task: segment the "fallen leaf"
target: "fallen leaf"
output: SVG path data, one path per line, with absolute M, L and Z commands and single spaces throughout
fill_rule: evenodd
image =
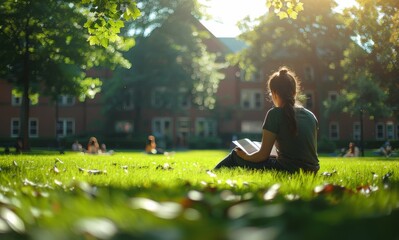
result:
M 278 192 L 278 191 L 281 186 L 279 183 L 275 183 L 277 184 L 272 185 L 266 192 L 263 197 L 264 200 L 268 201 L 273 200 L 276 196 Z
M 11 229 L 18 233 L 24 233 L 25 231 L 25 225 L 24 223 L 19 216 L 9 209 L 7 208 L 2 207 L 0 210 L 0 217 L 5 220 L 5 221 Z

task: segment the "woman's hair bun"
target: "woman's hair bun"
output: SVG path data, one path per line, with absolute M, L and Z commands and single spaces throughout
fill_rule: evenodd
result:
M 281 69 L 279 72 L 280 75 L 287 74 L 288 72 L 288 70 L 286 69 Z

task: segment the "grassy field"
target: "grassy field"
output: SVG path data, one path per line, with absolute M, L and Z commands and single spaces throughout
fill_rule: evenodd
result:
M 355 158 L 321 157 L 321 170 L 317 175 L 301 173 L 291 175 L 277 172 L 248 171 L 243 169 L 212 171 L 213 166 L 226 155 L 227 151 L 188 151 L 176 153 L 169 157 L 161 155 L 152 156 L 139 152 L 117 152 L 111 156 L 95 156 L 72 153 L 61 155 L 49 152 L 38 152 L 27 155 L 0 155 L 0 239 L 214 239 L 358 239 L 399 239 L 399 232 L 396 228 L 399 221 L 399 158 L 388 158 L 377 157 Z

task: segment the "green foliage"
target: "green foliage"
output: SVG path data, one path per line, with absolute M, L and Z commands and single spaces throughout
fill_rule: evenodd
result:
M 88 38 L 90 45 L 99 45 L 104 47 L 108 47 L 110 42 L 113 43 L 121 41 L 120 31 L 124 26 L 124 21 L 128 21 L 136 19 L 140 16 L 140 12 L 135 1 L 125 0 L 121 1 L 105 0 L 81 0 L 81 3 L 88 8 L 88 12 L 86 12 L 87 20 L 84 26 L 90 35 Z
M 264 233 L 276 239 L 334 239 L 338 236 L 345 239 L 374 238 L 396 239 L 398 235 L 395 224 L 399 219 L 398 207 L 399 195 L 398 159 L 372 158 L 321 158 L 321 171 L 317 174 L 300 173 L 291 175 L 272 171 L 248 171 L 243 169 L 208 171 L 228 152 L 222 151 L 177 152 L 174 156 L 148 155 L 138 152 L 117 152 L 113 155 L 86 155 L 68 152 L 64 155 L 35 152 L 31 155 L 0 156 L 0 223 L 1 237 L 7 239 L 41 239 L 45 236 L 52 239 L 80 239 L 84 238 L 103 239 L 205 239 L 252 238 Z
M 344 24 L 337 13 L 333 13 L 332 9 L 336 6 L 333 0 L 320 1 L 314 0 L 303 0 L 303 4 L 307 6 L 296 20 L 289 19 L 279 20 L 276 15 L 266 15 L 259 18 L 254 27 L 248 27 L 253 24 L 242 22 L 244 33 L 239 37 L 246 42 L 249 47 L 245 49 L 231 58 L 232 63 L 237 64 L 248 72 L 253 72 L 262 68 L 272 61 L 287 62 L 296 59 L 300 59 L 322 71 L 328 76 L 339 77 L 339 64 L 342 57 L 342 53 L 349 41 L 349 36 L 344 28 Z
M 280 19 L 281 20 L 286 18 L 297 19 L 299 13 L 304 10 L 303 4 L 301 1 L 297 0 L 267 0 L 266 3 L 266 7 L 267 5 L 268 9 L 273 11 Z
M 344 12 L 347 28 L 352 32 L 352 36 L 356 44 L 351 44 L 346 51 L 345 58 L 343 62 L 347 75 L 348 80 L 357 81 L 365 76 L 358 75 L 361 73 L 366 73 L 365 77 L 373 80 L 376 84 L 374 87 L 387 96 L 385 103 L 386 106 L 394 110 L 397 115 L 399 112 L 397 105 L 399 98 L 396 92 L 398 88 L 397 77 L 399 70 L 398 64 L 399 56 L 398 54 L 399 44 L 397 36 L 399 31 L 399 21 L 398 17 L 399 7 L 396 0 L 383 1 L 359 0 L 358 4 L 349 9 Z
M 208 51 L 204 43 L 206 38 L 202 30 L 198 29 L 199 23 L 196 18 L 197 10 L 196 1 L 188 1 L 176 0 L 172 1 L 145 1 L 139 2 L 142 9 L 142 18 L 132 22 L 126 30 L 127 34 L 131 34 L 136 38 L 137 44 L 126 56 L 132 63 L 132 69 L 116 69 L 113 80 L 108 82 L 106 87 L 108 90 L 105 94 L 106 112 L 124 110 L 124 104 L 128 101 L 133 103 L 135 109 L 129 109 L 136 112 L 134 122 L 138 125 L 133 128 L 139 132 L 141 128 L 141 110 L 145 108 L 153 108 L 159 111 L 185 111 L 186 105 L 182 106 L 182 102 L 191 103 L 204 109 L 213 109 L 215 104 L 215 95 L 219 82 L 224 76 L 218 72 L 224 65 L 217 62 L 217 55 Z M 156 98 L 156 105 L 151 100 Z
M 0 3 L 0 40 L 2 44 L 0 51 L 0 77 L 13 83 L 15 88 L 19 90 L 22 94 L 21 132 L 24 140 L 24 147 L 29 148 L 28 139 L 29 95 L 33 96 L 38 93 L 43 93 L 55 100 L 62 94 L 85 97 L 87 96 L 94 97 L 94 93 L 99 91 L 101 84 L 99 80 L 86 77 L 86 70 L 100 66 L 106 66 L 111 69 L 118 65 L 129 67 L 129 62 L 123 58 L 121 51 L 128 50 L 135 42 L 131 40 L 125 42 L 122 37 L 114 38 L 110 34 L 102 36 L 111 39 L 112 44 L 106 44 L 107 48 L 87 44 L 87 33 L 83 31 L 88 11 L 75 1 L 47 1 L 45 5 L 39 1 L 17 1 L 7 0 Z M 115 23 L 119 28 L 121 23 Z M 98 4 L 102 1 L 94 1 Z M 113 8 L 106 11 L 112 11 Z

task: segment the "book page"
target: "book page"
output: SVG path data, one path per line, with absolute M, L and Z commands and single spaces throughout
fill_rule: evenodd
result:
M 245 139 L 241 139 L 239 140 L 233 141 L 234 144 L 246 153 L 250 155 L 251 154 L 259 150 L 261 146 L 256 144 L 250 140 L 246 138 Z
M 232 142 L 246 153 L 249 155 L 257 151 L 261 148 L 261 142 L 256 141 L 252 141 L 247 138 L 246 138 L 238 140 Z M 270 153 L 270 156 L 277 156 L 277 150 L 275 145 L 273 145 L 273 147 Z

